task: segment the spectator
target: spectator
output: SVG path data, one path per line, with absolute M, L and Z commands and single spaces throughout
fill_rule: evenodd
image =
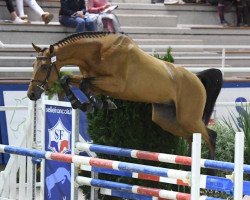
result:
M 25 23 L 27 22 L 18 17 L 15 10 L 13 5 L 12 0 L 5 0 L 7 8 L 11 16 L 12 21 L 14 22 L 12 23 Z
M 94 24 L 92 20 L 89 16 L 85 15 L 86 11 L 85 2 L 84 0 L 60 0 L 61 4 L 61 8 L 59 14 L 59 22 L 64 26 L 69 27 L 76 28 L 76 32 L 84 32 L 86 29 L 90 31 L 94 31 Z
M 120 32 L 120 24 L 117 18 L 114 14 L 111 13 L 113 9 L 114 9 L 118 6 L 111 6 L 111 4 L 106 0 L 85 0 L 86 4 L 87 10 L 90 14 L 97 14 L 96 21 L 96 26 L 97 31 L 102 31 L 106 29 L 107 31 L 114 32 Z
M 52 14 L 48 12 L 44 12 L 42 8 L 37 4 L 36 0 L 24 0 L 27 5 L 34 11 L 39 15 L 46 25 L 47 24 L 53 19 L 53 16 L 54 18 L 53 14 Z M 24 11 L 23 0 L 16 0 L 17 9 L 19 13 L 20 18 L 26 20 L 28 20 L 28 16 L 24 14 Z
M 235 0 L 236 8 L 236 14 L 237 24 L 235 24 L 239 27 L 246 26 L 248 26 L 247 21 L 247 17 L 248 13 L 247 4 L 246 0 Z M 227 4 L 231 4 L 233 3 L 227 0 L 219 0 L 218 3 L 218 11 L 220 19 L 220 21 L 223 26 L 229 26 L 229 24 L 225 19 L 224 15 L 225 11 L 225 5 Z
M 225 1 L 227 0 L 219 0 L 218 3 L 218 12 L 220 20 L 221 25 L 226 26 L 224 27 L 229 26 L 229 24 L 225 19 L 225 15 L 224 17 L 225 13 Z
M 247 27 L 248 25 L 247 21 L 248 11 L 247 4 L 246 0 L 236 0 L 236 8 L 237 22 L 237 26 L 240 27 Z

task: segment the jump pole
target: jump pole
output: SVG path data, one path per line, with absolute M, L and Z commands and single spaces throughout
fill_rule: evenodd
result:
M 192 158 L 191 157 L 175 155 L 153 152 L 137 150 L 124 148 L 114 147 L 111 146 L 94 144 L 77 142 L 76 144 L 76 148 L 80 151 L 89 151 L 97 153 L 111 155 L 127 157 L 138 159 L 154 161 L 161 162 L 177 164 L 191 166 L 192 162 Z M 213 169 L 222 170 L 234 171 L 234 163 L 214 160 L 206 159 L 201 159 L 200 166 L 203 168 L 209 168 Z M 243 169 L 244 173 L 249 174 L 250 174 L 250 165 L 243 164 Z
M 152 200 L 157 200 L 155 199 L 159 198 L 159 200 L 165 200 L 163 199 L 170 200 L 193 200 L 190 194 L 172 191 L 146 187 L 142 187 L 142 186 L 119 183 L 116 182 L 103 180 L 84 177 L 77 176 L 76 181 L 79 185 L 84 185 L 102 188 L 107 188 L 112 190 L 116 190 L 135 194 L 143 195 L 156 197 L 157 198 L 152 198 Z M 223 199 L 210 197 L 205 196 L 201 196 L 194 200 L 221 200 Z
M 118 170 L 108 169 L 96 167 L 81 165 L 81 169 L 85 171 L 92 171 L 98 173 L 107 174 L 115 176 L 119 176 L 133 178 L 144 180 L 148 180 L 158 182 L 172 184 L 178 185 L 187 186 L 191 187 L 191 182 L 184 181 L 180 179 L 174 179 L 146 174 L 137 173 L 120 171 Z M 218 191 L 223 192 L 229 194 L 233 194 L 234 188 L 234 182 L 230 179 L 222 177 L 203 175 L 201 173 L 200 178 L 200 188 L 210 190 Z M 250 181 L 245 181 L 243 182 L 244 188 L 243 186 L 244 195 L 250 195 Z
M 111 160 L 95 158 L 90 158 L 90 157 L 74 155 L 58 153 L 55 153 L 47 151 L 42 151 L 38 150 L 19 147 L 8 145 L 0 145 L 0 152 L 25 156 L 39 158 L 37 159 L 42 159 L 58 161 L 68 163 L 73 163 L 79 165 L 83 165 L 101 167 L 131 172 L 143 173 L 172 178 L 179 179 L 189 179 L 191 173 L 187 171 L 183 171 L 179 170 L 151 166 L 138 164 L 134 164 L 130 163 Z

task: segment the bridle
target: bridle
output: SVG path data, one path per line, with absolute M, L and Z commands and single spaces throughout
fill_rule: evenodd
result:
M 48 64 L 43 64 L 42 63 L 41 68 L 45 68 L 47 69 L 47 73 L 45 78 L 46 79 L 42 80 L 31 79 L 31 82 L 35 82 L 42 83 L 40 84 L 35 85 L 43 91 L 45 91 L 45 87 L 46 88 L 48 84 L 48 80 L 51 74 L 52 68 L 54 68 L 57 74 L 57 75 L 59 79 L 59 72 L 57 68 L 55 63 L 56 61 L 56 57 L 57 56 L 53 55 L 49 57 L 43 56 L 37 56 L 36 58 L 39 60 L 50 60 L 50 63 Z

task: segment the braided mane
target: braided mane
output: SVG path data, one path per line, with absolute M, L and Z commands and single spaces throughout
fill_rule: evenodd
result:
M 55 46 L 61 46 L 72 43 L 83 38 L 100 38 L 110 34 L 114 34 L 116 33 L 106 32 L 82 32 L 80 33 L 76 33 L 69 36 L 61 40 L 54 44 L 52 45 Z

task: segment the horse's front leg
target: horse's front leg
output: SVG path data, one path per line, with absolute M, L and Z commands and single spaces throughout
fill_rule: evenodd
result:
M 94 106 L 95 108 L 100 109 L 115 109 L 117 108 L 115 104 L 109 99 L 106 99 L 102 100 L 97 98 L 91 90 L 92 85 L 91 84 L 91 80 L 96 79 L 94 78 L 83 78 L 81 82 L 80 87 L 81 91 L 86 95 L 89 100 Z
M 72 82 L 72 78 L 74 81 L 75 84 L 77 81 L 77 79 L 74 80 L 74 78 L 73 78 L 69 76 L 64 76 L 60 79 L 60 83 L 67 97 L 71 103 L 73 109 L 77 109 L 77 108 L 83 111 L 84 112 L 92 112 L 93 110 L 93 105 L 91 103 L 87 102 L 81 103 L 79 100 L 72 91 L 69 85 L 70 79 Z
M 72 76 L 65 76 L 61 78 L 60 82 L 64 84 L 63 88 L 68 98 L 71 103 L 73 108 L 78 108 L 84 111 L 85 109 L 88 113 L 89 112 L 93 111 L 94 108 L 101 109 L 115 109 L 117 108 L 115 104 L 110 100 L 109 99 L 101 100 L 97 98 L 91 90 L 91 86 L 90 79 L 94 79 L 92 78 L 83 78 L 83 76 L 75 75 Z M 85 95 L 88 98 L 89 102 L 81 103 L 75 96 L 68 86 L 69 84 L 77 86 Z

